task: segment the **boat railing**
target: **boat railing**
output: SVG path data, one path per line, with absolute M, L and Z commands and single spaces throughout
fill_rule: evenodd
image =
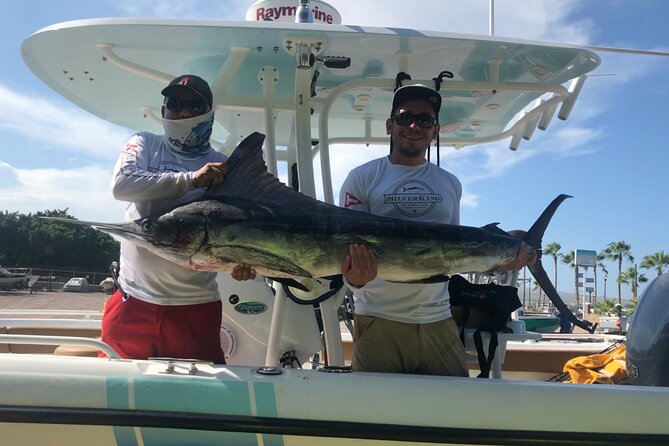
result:
M 58 329 L 101 329 L 101 319 L 76 319 L 54 318 L 0 318 L 0 327 L 23 328 L 33 328 L 37 329 L 41 328 Z
M 57 346 L 68 345 L 92 347 L 102 351 L 111 359 L 120 359 L 120 355 L 110 346 L 102 341 L 94 338 L 59 336 L 22 335 L 14 334 L 0 334 L 0 344 L 54 345 Z
M 66 354 L 58 351 L 68 350 L 66 346 L 76 345 L 89 347 L 81 350 L 86 352 L 86 356 L 95 356 L 98 350 L 104 350 L 98 347 L 99 338 L 101 333 L 101 313 L 96 311 L 75 310 L 13 309 L 11 310 L 0 310 L 0 352 L 9 353 Z M 80 357 L 84 354 L 75 354 Z M 59 346 L 52 348 L 47 346 Z
M 603 334 L 577 333 L 542 333 L 541 340 L 567 342 L 613 342 L 625 340 L 627 338 L 623 335 Z
M 0 309 L 0 320 L 4 320 L 3 316 L 21 316 L 25 315 L 30 316 L 68 316 L 69 318 L 90 319 L 101 319 L 102 313 L 96 310 L 69 310 L 47 309 Z

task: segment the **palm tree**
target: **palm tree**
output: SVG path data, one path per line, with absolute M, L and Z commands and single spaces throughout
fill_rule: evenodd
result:
M 618 277 L 617 281 L 618 285 L 618 304 L 622 306 L 621 287 L 622 262 L 625 257 L 632 263 L 635 260 L 631 254 L 631 246 L 624 241 L 619 241 L 617 242 L 610 242 L 604 251 L 604 254 L 607 259 L 618 262 Z
M 632 295 L 632 299 L 637 299 L 638 295 L 638 287 L 639 283 L 644 283 L 649 280 L 642 274 L 638 274 L 636 266 L 630 267 L 621 273 L 618 280 L 623 283 L 627 284 L 631 286 Z
M 557 289 L 558 283 L 557 284 L 558 277 L 558 273 L 557 262 L 561 255 L 560 251 L 561 245 L 555 242 L 550 243 L 542 250 L 543 254 L 552 256 L 554 261 L 554 284 Z
M 629 317 L 630 316 L 634 313 L 638 304 L 639 299 L 638 298 L 634 298 L 630 300 L 625 308 L 626 313 Z
M 538 291 L 538 297 L 536 305 L 537 309 L 537 313 L 542 306 L 542 298 L 543 297 L 542 293 L 543 291 L 540 284 L 535 279 L 533 289 Z
M 572 268 L 574 268 L 575 286 L 576 303 L 577 309 L 579 304 L 579 298 L 578 275 L 578 267 L 575 263 L 575 253 L 573 250 L 569 253 L 561 256 L 561 263 L 568 265 Z
M 594 307 L 593 312 L 601 316 L 608 316 L 616 314 L 616 310 L 615 305 L 613 300 L 604 300 L 597 303 Z
M 640 265 L 641 268 L 648 269 L 655 269 L 657 272 L 657 277 L 663 273 L 665 267 L 669 267 L 669 255 L 664 254 L 664 250 L 650 255 L 644 256 L 644 257 Z

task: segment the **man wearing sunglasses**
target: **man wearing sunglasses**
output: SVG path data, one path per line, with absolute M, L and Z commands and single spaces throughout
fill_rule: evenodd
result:
M 353 244 L 342 264 L 342 274 L 355 297 L 354 342 L 352 365 L 355 371 L 426 374 L 436 375 L 469 376 L 464 349 L 458 335 L 458 330 L 451 314 L 447 283 L 423 284 L 392 283 L 376 278 L 376 259 L 372 251 L 361 245 Z M 460 218 L 461 183 L 454 175 L 426 160 L 426 152 L 439 133 L 439 113 L 441 106 L 441 95 L 433 89 L 422 85 L 411 85 L 398 88 L 394 95 L 390 117 L 386 122 L 386 130 L 390 138 L 390 154 L 357 167 L 350 172 L 340 189 L 340 206 L 381 216 L 415 221 L 459 225 Z M 536 255 L 523 247 L 514 261 L 506 265 L 505 270 L 519 269 L 536 261 Z
M 130 242 L 121 241 L 119 289 L 107 302 L 102 322 L 102 340 L 110 345 L 124 358 L 143 359 L 150 357 L 193 358 L 221 363 L 226 363 L 220 342 L 220 332 L 222 309 L 215 273 L 190 270 L 162 258 Z M 213 96 L 207 81 L 195 75 L 187 74 L 175 78 L 161 92 L 164 97 L 161 111 L 164 135 L 142 132 L 133 135 L 123 149 L 114 170 L 111 190 L 116 199 L 129 202 L 125 215 L 125 220 L 134 220 L 151 215 L 158 215 L 174 208 L 201 198 L 208 187 L 220 184 L 227 174 L 226 156 L 214 150 L 209 143 L 214 120 Z M 254 278 L 255 272 L 247 265 L 238 265 L 231 275 L 238 280 Z

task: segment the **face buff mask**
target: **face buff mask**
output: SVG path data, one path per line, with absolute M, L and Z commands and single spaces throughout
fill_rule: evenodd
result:
M 203 155 L 209 151 L 210 147 L 209 141 L 212 132 L 214 117 L 214 111 L 212 110 L 207 113 L 202 115 L 186 119 L 172 120 L 163 118 L 162 121 L 165 132 L 165 137 L 170 151 L 176 156 L 183 159 L 195 159 Z

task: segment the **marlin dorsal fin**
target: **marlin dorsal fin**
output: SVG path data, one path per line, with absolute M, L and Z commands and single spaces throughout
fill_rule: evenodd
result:
M 262 155 L 262 145 L 266 136 L 258 132 L 254 132 L 243 140 L 236 148 L 227 161 L 228 171 L 224 181 L 220 185 L 209 188 L 203 199 L 214 199 L 221 196 L 237 197 L 263 203 L 271 196 L 271 204 L 291 208 L 298 207 L 304 210 L 308 209 L 329 208 L 336 207 L 319 201 L 296 191 L 284 184 L 268 171 Z
M 489 231 L 495 234 L 508 236 L 509 234 L 505 231 L 498 227 L 499 223 L 500 222 L 496 222 L 492 223 L 489 223 L 481 228 Z

